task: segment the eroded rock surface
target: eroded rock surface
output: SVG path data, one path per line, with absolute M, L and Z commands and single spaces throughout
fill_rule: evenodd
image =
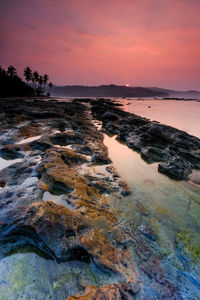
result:
M 101 288 L 95 287 L 87 287 L 84 291 L 83 293 L 77 294 L 78 295 L 68 297 L 67 300 L 73 300 L 77 299 L 82 300 L 93 300 L 98 299 L 96 300 L 107 299 L 113 299 L 120 300 L 122 299 L 131 300 L 135 299 L 134 295 L 139 291 L 139 287 L 137 284 L 131 283 L 127 282 L 129 283 L 124 284 L 124 283 L 119 284 L 119 283 L 111 285 L 107 285 Z
M 93 123 L 86 107 L 78 102 L 64 103 L 48 102 L 48 111 L 45 101 L 14 100 L 0 101 L 5 117 L 1 124 L 1 129 L 3 133 L 0 155 L 5 159 L 11 159 L 21 158 L 23 162 L 15 163 L 0 171 L 1 193 L 0 230 L 1 258 L 16 249 L 30 245 L 35 247 L 58 262 L 66 262 L 70 260 L 81 260 L 95 265 L 98 269 L 112 277 L 115 283 L 116 279 L 124 284 L 128 282 L 137 283 L 138 276 L 134 261 L 134 254 L 127 244 L 130 238 L 118 223 L 115 210 L 111 207 L 106 195 L 113 192 L 116 196 L 120 193 L 128 194 L 128 188 L 114 172 L 105 172 L 100 176 L 90 170 L 102 165 L 107 165 L 111 163 L 107 150 L 103 142 L 103 134 L 97 130 Z M 64 197 L 65 205 L 59 205 L 51 201 L 43 201 L 43 196 L 46 191 L 53 197 L 60 195 Z M 119 294 L 121 283 L 116 283 L 117 294 Z
M 48 262 L 39 259 L 46 272 L 51 277 L 55 269 L 56 280 L 44 280 L 42 288 L 33 284 L 29 278 L 30 287 L 34 286 L 34 297 L 63 300 L 67 299 L 182 299 L 182 295 L 187 295 L 188 288 L 182 289 L 178 271 L 174 268 L 169 272 L 164 272 L 160 262 L 162 258 L 156 243 L 156 234 L 148 222 L 144 220 L 141 226 L 141 216 L 148 217 L 148 210 L 138 204 L 139 218 L 136 213 L 129 222 L 123 219 L 111 203 L 123 200 L 122 196 L 130 195 L 129 188 L 117 173 L 108 155 L 108 151 L 103 142 L 103 133 L 94 125 L 90 111 L 90 107 L 94 117 L 102 121 L 104 131 L 109 134 L 117 134 L 119 140 L 125 142 L 128 146 L 141 152 L 144 159 L 149 162 L 157 161 L 162 163 L 160 171 L 179 179 L 186 179 L 192 168 L 199 168 L 199 140 L 175 129 L 151 122 L 145 119 L 119 110 L 108 100 L 93 101 L 89 99 L 76 100 L 68 103 L 53 101 L 11 99 L 7 100 L 1 99 L 2 117 L 0 126 L 1 138 L 0 158 L 14 162 L 0 171 L 0 257 L 9 267 L 9 275 L 14 267 L 9 265 L 9 257 L 21 249 L 33 248 L 48 257 Z M 29 292 L 22 282 L 6 281 L 0 284 L 17 287 L 17 297 L 30 297 Z M 35 255 L 26 253 L 26 261 Z M 20 272 L 23 272 L 22 264 L 20 261 Z M 61 268 L 64 275 L 59 278 Z M 88 278 L 81 278 L 83 273 Z M 2 292 L 8 294 L 6 288 Z M 53 285 L 49 288 L 49 281 Z M 15 159 L 21 160 L 15 163 Z

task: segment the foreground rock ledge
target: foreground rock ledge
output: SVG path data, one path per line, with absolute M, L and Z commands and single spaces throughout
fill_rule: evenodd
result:
M 82 300 L 92 300 L 113 299 L 120 300 L 122 299 L 131 300 L 135 298 L 134 296 L 139 290 L 139 286 L 138 284 L 127 282 L 129 283 L 123 284 L 125 283 L 119 283 L 111 285 L 107 285 L 101 288 L 95 287 L 87 287 L 84 291 L 83 293 L 80 293 L 74 296 L 71 296 L 66 299 L 68 300 L 73 300 L 77 299 Z
M 110 193 L 115 192 L 117 197 L 122 189 L 127 190 L 126 184 L 122 183 L 116 173 L 107 178 L 84 175 L 80 171 L 83 164 L 87 169 L 90 165 L 111 164 L 107 149 L 103 143 L 103 134 L 96 129 L 85 106 L 77 102 L 67 103 L 52 101 L 48 103 L 38 100 L 16 100 L 1 100 L 1 105 L 3 112 L 1 126 L 1 146 L 0 153 L 1 157 L 7 160 L 19 159 L 19 161 L 0 171 L 1 191 L 0 231 L 1 257 L 7 255 L 19 247 L 32 245 L 58 262 L 63 262 L 73 259 L 87 261 L 114 278 L 118 278 L 119 282 L 109 287 L 103 288 L 102 292 L 107 294 L 108 299 L 112 298 L 115 293 L 122 298 L 122 294 L 134 294 L 134 286 L 138 281 L 138 276 L 134 262 L 133 251 L 127 246 L 130 242 L 130 238 L 119 224 L 116 217 L 117 213 L 111 207 L 103 192 Z M 49 192 L 51 196 L 63 194 L 65 201 L 65 206 L 56 204 L 51 201 L 43 201 L 44 192 Z M 94 294 L 99 294 L 99 287 Z

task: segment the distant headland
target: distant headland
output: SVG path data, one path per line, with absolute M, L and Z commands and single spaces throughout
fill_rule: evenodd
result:
M 63 97 L 124 97 L 122 98 L 131 97 L 157 97 L 166 98 L 170 97 L 185 98 L 189 98 L 193 99 L 196 98 L 200 98 L 200 91 L 179 91 L 154 87 L 140 87 L 122 86 L 111 84 L 110 85 L 90 86 L 74 85 L 58 86 L 54 86 L 51 92 L 52 96 Z

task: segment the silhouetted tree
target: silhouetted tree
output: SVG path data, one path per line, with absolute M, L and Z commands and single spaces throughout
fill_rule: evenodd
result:
M 32 78 L 32 71 L 29 66 L 25 68 L 24 71 L 24 76 L 27 82 L 27 86 L 28 84 L 28 83 Z
M 49 76 L 46 74 L 44 74 L 43 79 L 43 94 L 45 90 L 45 87 L 49 79 Z
M 13 66 L 9 66 L 7 71 L 5 71 L 1 66 L 0 69 L 0 97 L 20 96 L 33 96 L 34 94 L 34 89 L 31 87 L 26 85 L 26 83 L 21 80 L 22 79 L 17 76 L 17 71 L 15 67 Z
M 52 82 L 49 82 L 48 87 L 49 85 L 49 89 L 47 94 L 48 98 L 50 95 L 50 91 L 53 86 Z
M 35 72 L 34 70 L 32 78 L 34 78 L 34 83 L 36 83 L 37 85 L 39 78 L 39 74 L 36 70 Z M 36 87 L 35 85 L 34 87 Z
M 11 65 L 8 67 L 8 68 L 7 72 L 8 76 L 12 77 L 17 76 L 17 71 L 15 67 Z
M 44 94 L 42 92 L 43 79 L 44 78 L 40 75 L 38 80 L 40 93 Z
M 35 79 L 32 75 L 32 78 L 31 79 L 34 87 L 35 89 Z
M 0 97 L 8 96 L 32 96 L 37 95 L 39 96 L 44 94 L 46 86 L 49 80 L 49 76 L 47 74 L 41 75 L 36 71 L 32 72 L 31 68 L 28 65 L 24 70 L 24 76 L 26 80 L 27 84 L 17 75 L 17 71 L 15 67 L 11 65 L 10 65 L 7 70 L 8 71 L 4 70 L 0 65 Z M 48 85 L 49 89 L 47 95 L 50 95 L 50 91 L 53 85 L 51 82 Z M 31 86 L 29 85 L 29 81 L 32 81 L 33 85 Z
M 49 86 L 48 84 L 49 88 L 49 94 L 50 92 L 50 91 L 53 86 L 52 82 L 49 82 Z

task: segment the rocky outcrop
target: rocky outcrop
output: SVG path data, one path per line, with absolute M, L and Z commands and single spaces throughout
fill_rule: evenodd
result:
M 117 140 L 124 143 L 129 147 L 141 153 L 142 158 L 149 163 L 159 162 L 158 171 L 163 173 L 168 176 L 178 180 L 187 180 L 189 175 L 192 171 L 192 169 L 196 169 L 200 170 L 200 140 L 196 137 L 190 135 L 182 131 L 166 125 L 161 124 L 157 122 L 153 122 L 139 116 L 122 111 L 115 107 L 115 104 L 107 100 L 103 99 L 103 100 L 92 102 L 92 113 L 95 118 L 102 121 L 102 125 L 103 131 L 110 135 L 117 135 Z
M 50 264 L 45 259 L 54 263 L 57 279 L 52 283 L 51 294 L 48 294 L 49 285 L 43 286 L 40 279 L 35 283 L 31 280 L 30 286 L 35 288 L 33 299 L 37 295 L 39 282 L 43 290 L 41 294 L 53 299 L 128 299 L 181 299 L 178 280 L 172 281 L 180 276 L 175 270 L 164 272 L 160 263 L 161 257 L 157 244 L 157 234 L 147 220 L 151 213 L 139 202 L 134 206 L 136 199 L 132 199 L 133 211 L 130 211 L 130 219 L 124 220 L 117 208 L 116 202 L 126 201 L 124 197 L 130 194 L 127 184 L 122 180 L 113 166 L 108 155 L 108 151 L 103 142 L 103 133 L 94 126 L 90 110 L 90 104 L 93 114 L 98 120 L 102 120 L 103 130 L 112 135 L 117 134 L 119 140 L 140 152 L 147 162 L 161 162 L 164 172 L 180 179 L 187 178 L 189 168 L 198 167 L 199 148 L 198 139 L 191 137 L 184 143 L 185 133 L 176 130 L 118 110 L 111 101 L 101 99 L 98 103 L 88 99 L 67 102 L 20 99 L 1 100 L 2 116 L 0 127 L 1 133 L 0 139 L 1 145 L 0 154 L 1 160 L 9 160 L 10 165 L 0 171 L 0 258 L 9 258 L 17 251 L 35 249 L 45 256 L 43 263 L 48 270 Z M 58 278 L 60 268 L 64 271 L 62 278 Z M 74 269 L 73 275 L 69 274 L 72 269 L 65 270 L 70 265 Z M 87 273 L 90 280 L 79 277 Z M 24 271 L 20 264 L 19 274 Z M 5 295 L 7 288 L 2 287 Z M 29 253 L 25 254 L 28 262 Z M 15 265 L 8 268 L 12 271 Z M 18 282 L 20 290 L 22 282 Z M 26 295 L 31 298 L 27 290 Z M 102 282 L 96 279 L 103 278 Z M 89 106 L 83 105 L 84 101 Z
M 113 172 L 106 172 L 101 176 L 91 173 L 90 169 L 103 164 L 110 164 L 107 149 L 103 143 L 103 134 L 97 130 L 92 121 L 85 106 L 77 102 L 59 104 L 52 102 L 48 102 L 48 111 L 44 101 L 28 101 L 9 100 L 7 103 L 1 100 L 5 118 L 1 124 L 4 135 L 4 142 L 0 150 L 1 157 L 10 160 L 20 158 L 21 162 L 14 163 L 0 171 L 0 242 L 1 248 L 0 257 L 4 257 L 20 247 L 33 246 L 58 262 L 66 262 L 70 260 L 85 261 L 117 281 L 114 285 L 97 290 L 94 294 L 101 295 L 106 294 L 109 300 L 115 293 L 120 300 L 123 295 L 129 294 L 129 282 L 138 283 L 138 276 L 134 261 L 133 251 L 127 245 L 130 239 L 116 218 L 117 212 L 111 207 L 106 194 L 113 193 L 113 197 L 119 197 L 120 193 L 125 194 L 129 193 L 127 185 Z M 60 195 L 64 197 L 64 205 L 59 205 L 50 200 L 45 202 L 43 196 L 46 191 L 53 197 Z M 32 141 L 36 135 L 38 139 Z M 85 174 L 81 171 L 85 168 Z

